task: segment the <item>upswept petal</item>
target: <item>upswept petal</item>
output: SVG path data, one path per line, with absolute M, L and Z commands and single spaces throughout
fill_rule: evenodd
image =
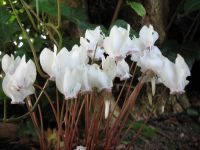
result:
M 21 60 L 21 58 L 19 56 L 14 59 L 14 57 L 11 53 L 11 56 L 8 56 L 6 53 L 2 59 L 2 67 L 3 71 L 7 74 L 11 74 L 10 75 L 14 74 L 15 71 Z
M 64 91 L 65 99 L 77 98 L 77 95 L 81 88 L 81 83 L 79 81 L 80 75 L 77 71 L 76 69 L 69 69 L 67 66 L 65 69 L 64 81 L 63 79 L 64 83 L 63 84 L 64 88 L 63 86 Z
M 12 65 L 14 61 L 14 57 L 12 54 L 10 58 L 10 56 L 6 54 L 6 55 L 3 56 L 2 61 L 2 68 L 5 73 L 8 73 L 9 69 L 11 65 L 11 63 Z
M 78 66 L 82 64 L 87 64 L 89 60 L 88 58 L 86 49 L 80 46 L 80 48 L 78 45 L 74 45 L 71 51 L 70 52 L 71 59 L 72 65 L 71 67 L 73 68 Z
M 53 69 L 53 66 L 55 62 L 56 56 L 56 51 L 57 51 L 54 47 L 54 52 L 47 48 L 44 48 L 41 53 L 40 56 L 40 63 L 44 71 L 49 75 L 52 80 L 54 80 L 55 77 Z
M 63 86 L 65 74 L 65 70 L 63 70 L 58 72 L 57 71 L 55 81 L 57 89 L 58 89 L 60 93 L 64 94 L 64 91 Z
M 114 59 L 113 59 L 110 57 L 106 57 L 106 60 L 105 57 L 103 57 L 102 60 L 102 66 L 103 72 L 105 72 L 112 81 L 116 76 L 117 68 L 115 67 L 117 67 L 115 62 Z
M 64 70 L 65 67 L 67 67 L 71 66 L 70 53 L 64 46 L 59 52 L 56 57 L 56 61 L 55 64 L 56 68 L 56 72 L 61 72 L 59 71 Z
M 94 59 L 99 60 L 102 58 L 104 51 L 104 49 L 102 49 L 103 45 L 103 35 L 101 34 L 101 30 L 99 25 L 98 27 L 97 27 L 93 30 L 86 30 L 85 34 L 85 38 L 81 37 L 80 39 L 80 43 L 82 47 L 84 47 L 87 51 L 88 55 L 92 60 L 94 56 Z
M 148 25 L 150 26 L 148 28 L 145 24 L 141 29 L 139 33 L 139 39 L 142 41 L 145 46 L 145 48 L 153 46 L 155 42 L 158 38 L 159 37 L 157 32 L 154 30 L 152 25 Z
M 179 91 L 185 92 L 184 91 L 185 86 L 190 82 L 187 80 L 186 79 L 187 77 L 191 75 L 190 72 L 189 68 L 181 55 L 178 54 L 176 59 L 175 62 L 175 67 L 177 78 L 177 83 Z

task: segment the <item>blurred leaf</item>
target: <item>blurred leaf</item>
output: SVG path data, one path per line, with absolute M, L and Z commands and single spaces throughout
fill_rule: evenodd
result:
M 144 7 L 141 3 L 135 2 L 127 2 L 128 5 L 131 6 L 132 9 L 140 16 L 145 16 L 146 15 L 146 11 Z
M 199 115 L 198 111 L 193 108 L 188 108 L 187 110 L 187 114 L 190 116 L 199 116 Z
M 75 44 L 79 43 L 79 38 L 78 38 L 64 37 L 63 40 L 63 46 L 67 48 L 67 49 L 71 49 Z
M 119 19 L 115 21 L 113 25 L 115 25 L 119 27 L 126 28 L 127 28 L 128 23 L 125 21 L 121 19 Z
M 148 126 L 146 125 L 145 124 L 141 133 L 141 135 L 145 137 L 146 138 L 151 139 L 156 133 L 156 129 Z M 138 123 L 134 123 L 132 127 L 132 128 L 136 133 L 137 131 L 137 130 L 141 128 L 143 125 L 143 123 L 136 122 Z
M 8 13 L 8 9 L 7 11 L 6 8 L 2 6 L 0 6 L 0 22 L 2 23 L 6 23 L 8 20 L 10 16 L 9 11 Z
M 33 44 L 36 52 L 40 52 L 43 47 L 43 42 L 44 44 L 46 40 L 41 38 L 42 37 L 35 37 L 34 40 Z
M 1 42 L 0 47 L 1 51 L 5 49 L 5 47 L 10 47 L 5 45 L 10 44 L 12 37 L 13 39 L 13 34 L 15 34 L 18 30 L 19 32 L 19 28 L 17 24 L 14 20 L 10 20 L 11 17 L 12 19 L 12 16 L 6 8 L 5 6 L 0 6 L 0 34 L 1 32 L 0 37 L 0 44 Z
M 66 19 L 74 23 L 80 27 L 82 29 L 93 29 L 97 26 L 92 24 L 88 22 L 88 16 L 86 10 L 87 9 L 79 8 L 72 8 L 62 3 L 60 5 L 61 15 Z M 56 1 L 40 0 L 39 3 L 39 11 L 47 13 L 53 16 L 57 16 L 57 14 Z M 35 6 L 35 3 L 32 4 Z
M 186 42 L 182 44 L 179 44 L 177 41 L 173 40 L 167 40 L 162 46 L 161 50 L 162 50 L 163 55 L 164 55 L 172 61 L 174 62 L 177 56 L 177 54 L 180 54 L 185 60 L 190 69 L 191 69 L 193 64 L 195 60 L 200 60 L 200 47 L 199 43 L 193 42 Z
M 195 11 L 200 10 L 200 0 L 185 0 L 184 5 L 184 11 L 188 13 Z
M 20 130 L 19 135 L 21 137 L 31 136 L 29 137 L 32 137 L 36 142 L 38 137 L 35 131 L 35 128 L 33 124 L 30 120 L 26 120 L 28 121 L 23 122 L 23 120 L 20 126 Z

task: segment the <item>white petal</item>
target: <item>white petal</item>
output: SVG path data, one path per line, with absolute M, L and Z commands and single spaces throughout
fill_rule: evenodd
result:
M 31 83 L 34 83 L 36 79 L 36 68 L 34 62 L 31 60 L 30 59 L 27 63 L 26 69 L 27 67 L 26 72 L 26 77 L 30 79 Z
M 81 65 L 78 69 L 77 67 L 77 74 L 82 76 L 77 79 L 79 79 L 79 83 L 81 83 L 81 92 L 85 92 L 92 91 L 92 88 L 90 84 L 89 83 L 87 72 L 87 68 L 88 69 L 85 65 Z
M 64 84 L 64 79 L 65 71 L 60 71 L 62 72 L 58 72 L 57 71 L 55 80 L 56 82 L 56 86 L 60 93 L 64 94 L 64 87 L 63 82 Z
M 150 27 L 144 26 L 142 27 L 139 33 L 139 37 L 144 44 L 146 48 L 149 47 L 153 46 L 155 42 L 158 38 L 158 33 L 154 30 L 152 25 L 148 26 Z
M 164 62 L 164 66 L 163 64 L 161 71 L 158 74 L 158 75 L 160 79 L 159 79 L 166 87 L 170 88 L 171 92 L 172 91 L 177 88 L 176 87 L 177 80 L 175 70 L 174 63 L 173 63 L 166 58 L 165 58 Z
M 9 73 L 8 72 L 10 65 L 14 62 L 14 58 L 11 54 L 11 58 L 10 56 L 6 54 L 6 55 L 3 56 L 2 61 L 2 68 L 5 73 Z
M 117 67 L 115 62 L 114 59 L 113 59 L 110 57 L 106 57 L 106 60 L 103 56 L 102 61 L 102 68 L 104 72 L 108 75 L 111 80 L 113 80 L 115 78 L 117 70 Z
M 125 60 L 124 59 L 122 60 L 117 62 L 117 69 L 116 76 L 120 78 L 120 80 L 124 80 L 129 78 L 130 76 L 129 70 L 129 66 Z
M 33 94 L 35 90 L 33 86 L 31 85 L 30 85 L 23 87 L 25 85 L 21 85 L 17 82 L 19 81 L 16 81 L 14 76 L 6 75 L 4 78 L 2 85 L 3 86 L 3 90 L 6 95 L 12 99 L 11 104 L 19 104 L 24 103 L 23 100 L 29 95 Z
M 103 88 L 104 89 L 110 90 L 113 85 L 112 84 L 112 79 L 110 79 L 106 73 L 101 70 L 97 64 L 94 64 L 89 66 L 88 64 L 88 69 L 87 69 L 89 84 L 92 87 L 96 87 L 100 92 Z
M 67 67 L 65 71 L 64 84 L 63 82 L 64 86 L 64 91 L 65 99 L 76 98 L 79 91 L 80 91 L 81 87 L 81 83 L 79 83 L 79 79 L 78 79 L 80 76 L 81 75 L 77 74 L 76 70 L 72 70 L 68 68 Z
M 21 58 L 18 56 L 17 56 L 12 64 L 10 65 L 9 70 L 9 74 L 11 75 L 15 73 L 15 71 L 19 65 L 21 61 Z
M 106 120 L 109 114 L 110 104 L 111 103 L 110 100 L 105 99 L 104 101 L 105 107 L 105 118 Z
M 190 76 L 190 72 L 189 68 L 185 62 L 183 58 L 183 57 L 178 54 L 176 59 L 175 62 L 175 67 L 177 78 L 178 93 L 180 90 L 180 92 L 184 92 L 184 90 L 185 86 L 190 82 L 185 79 L 189 76 Z
M 86 49 L 88 53 L 88 55 L 91 59 L 95 58 L 93 59 L 100 60 L 104 52 L 102 48 L 103 44 L 103 34 L 102 36 L 101 31 L 100 26 L 99 26 L 94 29 L 96 30 L 86 30 L 85 34 L 85 38 L 81 37 L 80 39 L 80 43 L 82 47 Z M 95 53 L 95 57 L 94 57 L 94 53 Z
M 163 56 L 158 48 L 154 46 L 150 51 L 145 51 L 144 55 L 141 57 L 140 58 L 138 62 L 138 66 L 142 67 L 141 68 L 141 71 L 144 72 L 149 69 L 156 73 L 159 73 L 157 72 L 161 71 L 162 67 L 164 63 L 165 57 Z
M 108 38 L 107 36 L 104 40 L 103 45 L 106 53 L 110 55 L 109 56 L 115 59 L 115 60 L 119 60 L 124 58 L 127 54 L 127 51 L 128 53 L 130 47 L 130 43 L 127 41 L 130 40 L 129 35 L 130 27 L 128 24 L 127 30 L 123 28 L 115 26 L 112 27 Z
M 68 50 L 64 47 L 65 48 L 62 48 L 59 52 L 56 57 L 56 61 L 55 65 L 56 69 L 56 72 L 60 72 L 65 70 L 65 67 L 67 67 L 71 66 L 70 54 Z
M 80 48 L 78 45 L 74 45 L 71 51 L 70 50 L 70 54 L 72 65 L 71 67 L 73 68 L 79 65 L 83 64 L 87 64 L 89 59 L 88 58 L 86 49 L 80 46 Z
M 52 67 L 55 62 L 56 57 L 54 52 L 47 48 L 44 48 L 41 53 L 40 56 L 40 63 L 44 71 L 52 78 L 53 78 L 53 72 Z

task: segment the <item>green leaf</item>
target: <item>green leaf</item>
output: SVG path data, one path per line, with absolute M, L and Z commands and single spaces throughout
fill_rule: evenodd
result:
M 137 132 L 138 130 L 139 129 L 144 125 L 143 129 L 141 133 L 142 136 L 146 138 L 151 139 L 156 133 L 156 129 L 143 124 L 144 123 L 137 122 L 133 124 L 132 129 L 133 130 Z
M 33 125 L 32 121 L 28 120 L 24 122 L 23 120 L 20 125 L 19 136 L 20 137 L 22 138 L 23 137 L 31 136 L 36 142 L 38 138 L 38 137 L 35 131 L 34 125 Z
M 187 111 L 186 111 L 189 116 L 199 116 L 199 115 L 198 111 L 193 108 L 188 108 Z
M 0 6 L 0 22 L 3 23 L 7 22 L 10 16 L 9 11 L 8 13 L 8 9 L 7 11 L 6 8 L 2 6 Z
M 187 14 L 188 13 L 195 11 L 200 10 L 200 0 L 185 0 L 184 5 L 184 10 Z
M 114 23 L 114 25 L 119 26 L 117 27 L 127 28 L 127 24 L 129 24 L 127 22 L 121 19 L 117 19 Z
M 80 8 L 72 8 L 62 3 L 60 3 L 61 16 L 65 19 L 66 19 L 71 22 L 72 22 L 77 25 L 82 29 L 93 29 L 97 26 L 88 22 L 88 17 L 86 9 Z M 55 1 L 41 0 L 39 2 L 39 10 L 40 12 L 44 12 L 49 14 L 53 16 L 57 16 L 57 10 Z M 31 4 L 34 6 L 35 6 L 35 2 Z
M 185 60 L 190 69 L 191 69 L 194 62 L 200 60 L 200 44 L 197 42 L 187 41 L 189 42 L 181 43 L 181 44 L 179 43 L 175 40 L 166 40 L 163 44 L 161 48 L 163 55 L 170 59 L 170 60 L 174 62 L 177 56 L 177 54 L 180 54 Z
M 128 5 L 131 6 L 132 9 L 140 16 L 145 16 L 146 15 L 146 11 L 144 7 L 141 3 L 135 2 L 127 2 Z

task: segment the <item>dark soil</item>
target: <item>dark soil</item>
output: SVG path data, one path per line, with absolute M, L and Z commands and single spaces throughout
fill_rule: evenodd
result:
M 191 118 L 191 117 L 187 115 L 182 114 L 180 115 L 175 115 L 167 117 L 149 121 L 148 125 L 154 127 L 152 128 L 156 128 L 156 135 L 155 135 L 149 140 L 138 138 L 138 139 L 135 144 L 134 147 L 135 150 L 196 150 L 200 149 L 200 122 L 198 122 L 198 118 Z

